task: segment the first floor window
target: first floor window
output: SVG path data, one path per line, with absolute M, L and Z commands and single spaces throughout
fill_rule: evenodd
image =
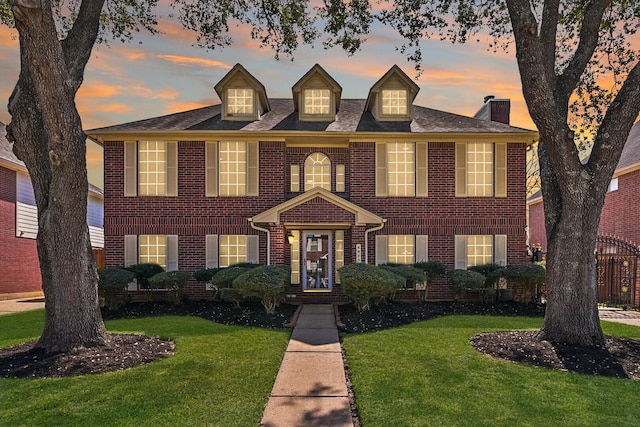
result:
M 375 239 L 375 261 L 377 265 L 389 263 L 408 264 L 413 264 L 417 262 L 424 262 L 428 260 L 428 235 L 377 235 Z
M 409 264 L 414 264 L 414 235 L 392 235 L 388 237 L 388 263 Z
M 507 235 L 455 235 L 455 269 L 466 269 L 472 266 L 494 263 L 501 265 L 506 265 L 507 259 Z
M 246 236 L 242 235 L 220 235 L 220 267 L 227 267 L 235 264 L 247 262 L 247 253 Z
M 152 263 L 161 265 L 164 268 L 166 268 L 166 236 L 162 235 L 141 235 L 139 238 L 139 263 Z
M 178 270 L 178 235 L 124 235 L 124 265 L 128 266 L 141 263 L 152 263 L 160 265 L 167 271 L 173 271 Z

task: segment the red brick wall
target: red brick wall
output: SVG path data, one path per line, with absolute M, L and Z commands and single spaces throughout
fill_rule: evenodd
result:
M 640 170 L 619 176 L 618 185 L 618 190 L 607 193 L 601 216 L 598 233 L 602 235 L 611 235 L 630 242 L 637 246 L 640 245 L 640 223 L 638 219 L 640 212 L 638 197 L 640 193 Z M 529 205 L 529 224 L 531 236 L 530 241 L 532 245 L 541 243 L 544 251 L 546 251 L 546 231 L 544 223 L 544 204 L 540 202 Z
M 178 197 L 123 197 L 123 142 L 106 142 L 104 146 L 105 176 L 105 248 L 108 265 L 122 265 L 124 261 L 123 236 L 129 234 L 179 234 L 179 269 L 194 271 L 205 266 L 205 234 L 256 234 L 260 236 L 260 262 L 266 262 L 266 234 L 252 229 L 247 219 L 298 194 L 290 194 L 289 167 L 292 163 L 298 164 L 303 175 L 304 161 L 309 154 L 319 151 L 330 157 L 334 178 L 336 165 L 344 163 L 346 171 L 346 199 L 388 220 L 380 234 L 429 235 L 429 258 L 452 267 L 454 263 L 454 234 L 508 234 L 508 263 L 526 262 L 527 258 L 525 250 L 525 144 L 508 144 L 508 198 L 455 198 L 455 148 L 453 143 L 429 143 L 429 197 L 375 198 L 375 143 L 352 143 L 349 148 L 285 148 L 284 142 L 260 142 L 260 195 L 256 197 L 205 197 L 205 142 L 179 142 L 178 167 L 179 180 Z M 281 214 L 281 222 L 352 222 L 354 215 L 318 198 Z M 271 262 L 288 262 L 288 247 L 283 243 L 285 230 L 282 226 L 271 226 Z M 345 261 L 355 260 L 355 243 L 363 243 L 365 227 L 353 226 L 346 235 Z M 442 284 L 429 291 L 436 299 L 451 299 L 451 290 Z M 369 233 L 369 263 L 375 260 L 375 233 Z M 363 246 L 362 261 L 366 260 Z
M 36 292 L 41 292 L 41 281 L 36 240 L 16 237 L 16 172 L 0 166 L 0 294 L 14 294 Z
M 604 204 L 600 222 L 599 233 L 611 235 L 622 238 L 640 247 L 640 203 L 638 199 L 640 192 L 640 170 L 635 171 L 618 177 L 618 190 L 607 193 Z

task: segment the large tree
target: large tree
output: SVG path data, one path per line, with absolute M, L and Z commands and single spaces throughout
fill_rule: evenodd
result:
M 421 60 L 420 39 L 435 34 L 455 42 L 463 42 L 476 37 L 482 28 L 491 36 L 494 50 L 508 49 L 514 41 L 524 97 L 540 136 L 538 150 L 547 234 L 547 308 L 541 336 L 547 340 L 583 345 L 604 345 L 604 338 L 599 322 L 597 301 L 595 245 L 600 216 L 607 188 L 631 128 L 640 110 L 640 67 L 638 63 L 639 41 L 631 42 L 640 24 L 640 6 L 637 1 L 617 0 L 487 0 L 464 0 L 421 2 L 398 0 L 390 10 L 383 12 L 383 20 L 396 28 L 408 41 L 401 47 L 417 62 Z M 577 147 L 585 142 L 593 147 L 587 161 L 582 161 Z
M 158 0 L 82 0 L 66 2 L 59 0 L 0 0 L 0 22 L 17 28 L 20 45 L 20 75 L 9 101 L 8 109 L 12 119 L 7 128 L 7 138 L 14 143 L 14 152 L 25 164 L 32 180 L 38 213 L 39 230 L 37 244 L 44 293 L 46 298 L 44 331 L 36 346 L 50 352 L 64 352 L 78 347 L 105 345 L 109 340 L 100 315 L 97 296 L 97 275 L 86 222 L 88 185 L 85 159 L 86 139 L 75 103 L 75 96 L 83 81 L 84 71 L 95 43 L 113 39 L 127 41 L 139 28 L 155 32 L 156 18 L 154 8 Z M 291 0 L 251 0 L 241 1 L 173 0 L 172 5 L 180 10 L 179 17 L 184 26 L 199 31 L 198 44 L 209 47 L 223 46 L 231 43 L 228 33 L 228 22 L 233 20 L 251 24 L 251 35 L 280 54 L 290 55 L 300 43 L 312 43 L 322 33 L 327 34 L 326 46 L 338 44 L 350 53 L 357 50 L 361 41 L 359 36 L 367 32 L 371 19 L 368 1 L 334 2 L 315 9 L 306 2 Z M 321 33 L 314 25 L 316 19 L 323 19 L 326 25 Z
M 627 136 L 640 110 L 640 70 L 637 60 L 637 48 L 628 41 L 638 28 L 640 8 L 635 0 L 444 0 L 438 1 L 390 0 L 374 10 L 369 0 L 326 0 L 311 7 L 309 0 L 171 0 L 184 27 L 199 32 L 198 44 L 211 48 L 230 44 L 228 23 L 235 21 L 251 25 L 251 35 L 280 54 L 290 55 L 300 43 L 312 43 L 325 33 L 324 46 L 338 45 L 350 53 L 357 51 L 374 18 L 397 29 L 406 42 L 400 49 L 419 66 L 422 60 L 420 42 L 433 35 L 455 42 L 464 42 L 484 30 L 494 41 L 493 48 L 499 51 L 514 42 L 524 95 L 531 115 L 540 133 L 539 153 L 548 240 L 548 305 L 542 332 L 546 339 L 584 345 L 602 345 L 604 341 L 597 313 L 595 258 L 594 250 L 599 218 L 606 190 Z M 127 40 L 138 27 L 153 30 L 156 20 L 153 9 L 157 0 L 89 0 L 65 2 L 58 0 L 8 0 L 20 40 L 21 74 L 8 104 L 12 118 L 7 137 L 14 142 L 14 151 L 26 164 L 34 184 L 40 227 L 38 246 L 46 303 L 46 326 L 38 345 L 48 350 L 67 350 L 80 345 L 100 345 L 108 339 L 101 321 L 96 298 L 97 275 L 91 254 L 86 223 L 86 192 L 85 138 L 74 101 L 95 41 L 113 37 Z M 588 162 L 581 162 L 576 146 L 580 133 L 586 129 L 593 148 Z M 7 23 L 7 0 L 0 0 L 0 19 Z M 613 81 L 611 88 L 602 87 L 603 75 Z

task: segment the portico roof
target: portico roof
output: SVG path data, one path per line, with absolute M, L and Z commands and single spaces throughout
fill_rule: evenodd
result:
M 280 224 L 280 214 L 305 203 L 317 197 L 323 199 L 336 206 L 354 214 L 355 218 L 355 225 L 378 224 L 383 223 L 383 219 L 379 216 L 327 190 L 320 187 L 316 187 L 311 190 L 305 192 L 295 197 L 262 212 L 249 219 L 254 223 L 259 223 Z

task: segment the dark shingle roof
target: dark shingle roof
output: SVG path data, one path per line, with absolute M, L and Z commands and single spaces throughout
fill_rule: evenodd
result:
M 258 121 L 221 121 L 221 105 L 219 104 L 164 116 L 90 130 L 86 132 L 91 135 L 114 132 L 211 130 L 282 131 L 370 132 L 450 133 L 454 132 L 469 133 L 528 133 L 533 131 L 496 122 L 482 120 L 414 105 L 414 120 L 410 122 L 377 122 L 370 113 L 364 110 L 366 99 L 342 99 L 335 121 L 329 122 L 318 122 L 300 121 L 295 111 L 292 99 L 275 98 L 270 100 L 271 110 Z
M 6 138 L 6 125 L 0 122 L 0 160 L 5 161 L 14 165 L 19 169 L 26 170 L 24 163 L 16 157 L 12 150 L 12 145 Z
M 640 163 L 640 122 L 637 122 L 632 128 L 628 138 L 626 142 L 619 162 L 617 168 L 618 170 L 626 168 L 638 163 Z

